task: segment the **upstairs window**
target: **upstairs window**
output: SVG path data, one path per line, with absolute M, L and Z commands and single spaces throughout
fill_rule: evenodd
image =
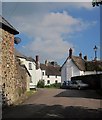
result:
M 49 78 L 49 75 L 46 76 Z
M 57 78 L 57 75 L 54 77 Z
M 32 63 L 29 63 L 29 70 L 32 70 Z

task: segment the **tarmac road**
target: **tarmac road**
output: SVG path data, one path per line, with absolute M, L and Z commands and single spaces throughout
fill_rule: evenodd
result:
M 70 119 L 75 118 L 79 119 L 84 118 L 101 118 L 102 116 L 102 105 L 101 107 L 102 100 L 100 96 L 93 90 L 79 90 L 53 89 L 49 89 L 46 88 L 42 89 L 38 89 L 38 91 L 23 103 L 21 105 L 10 107 L 6 109 L 3 110 L 3 115 L 2 117 L 6 119 L 9 118 L 30 118 L 68 118 Z

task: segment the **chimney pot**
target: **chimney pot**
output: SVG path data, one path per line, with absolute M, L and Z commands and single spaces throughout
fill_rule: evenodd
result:
M 72 48 L 70 48 L 69 51 L 69 58 L 73 57 L 72 56 Z
M 87 56 L 84 56 L 84 60 L 88 61 L 87 60 Z
M 36 69 L 39 69 L 40 68 L 39 57 L 40 56 L 36 55 Z
M 82 58 L 82 53 L 79 53 L 79 57 Z
M 48 66 L 48 60 L 45 60 L 45 65 Z
M 36 64 L 39 60 L 39 57 L 40 56 L 36 55 Z

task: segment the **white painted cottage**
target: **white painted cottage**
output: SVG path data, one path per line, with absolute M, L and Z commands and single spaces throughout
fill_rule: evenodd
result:
M 25 65 L 26 68 L 31 76 L 30 83 L 30 88 L 35 88 L 37 84 L 36 77 L 36 62 L 33 58 L 29 57 L 26 56 L 20 53 L 19 51 L 15 50 L 15 54 L 17 58 L 18 57 L 21 62 L 21 65 Z
M 44 79 L 45 85 L 50 85 L 56 83 L 61 83 L 61 75 L 60 66 L 55 63 L 57 62 L 52 61 L 54 62 L 49 62 L 45 61 L 45 64 L 40 64 L 40 66 L 42 73 L 42 79 L 43 81 Z
M 87 55 L 86 57 L 85 55 L 83 60 L 82 55 L 80 52 L 79 56 L 73 56 L 72 54 L 72 50 L 70 47 L 69 51 L 69 55 L 64 63 L 61 68 L 61 83 L 63 83 L 65 81 L 70 81 L 71 79 L 71 77 L 85 75 L 94 74 L 98 73 L 96 74 L 102 73 L 102 61 L 87 61 Z

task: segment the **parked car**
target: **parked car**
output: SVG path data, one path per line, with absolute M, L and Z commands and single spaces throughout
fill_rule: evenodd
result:
M 61 87 L 59 88 L 66 89 L 70 88 L 70 81 L 64 81 L 61 85 Z
M 65 89 L 68 87 L 68 83 L 69 82 L 65 81 L 61 84 L 60 88 Z
M 61 88 L 66 89 L 80 89 L 78 90 L 88 88 L 90 86 L 88 84 L 84 83 L 80 80 L 75 80 L 71 81 L 64 81 L 64 82 L 61 86 Z
M 85 83 L 84 83 L 80 80 L 73 80 L 75 81 L 70 81 L 69 88 L 71 88 L 80 89 L 78 90 L 88 88 L 89 85 Z

